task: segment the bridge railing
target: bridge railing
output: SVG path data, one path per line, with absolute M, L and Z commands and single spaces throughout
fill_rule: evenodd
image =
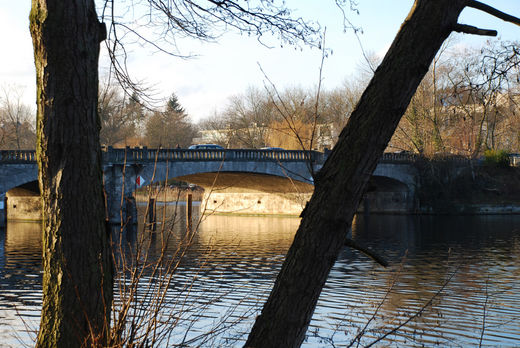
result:
M 384 153 L 379 162 L 392 163 L 408 163 L 415 162 L 419 160 L 430 159 L 428 160 L 444 161 L 453 163 L 464 164 L 468 164 L 471 162 L 477 166 L 482 163 L 482 159 L 472 159 L 464 156 L 456 155 L 441 155 L 435 156 L 431 158 L 422 156 L 418 154 L 408 153 Z
M 36 162 L 36 151 L 32 150 L 0 150 L 0 162 L 5 163 L 29 163 Z
M 381 162 L 415 162 L 419 156 L 415 154 L 405 153 L 384 153 L 380 161 Z
M 243 161 L 280 161 L 284 162 L 297 161 L 306 161 L 310 160 L 314 163 L 323 163 L 328 154 L 315 151 L 287 150 L 234 149 L 213 150 L 168 149 L 160 149 L 134 148 L 114 149 L 110 147 L 103 150 L 103 160 L 106 162 L 114 162 L 121 163 L 125 161 L 129 162 L 162 161 L 220 161 L 224 160 Z M 0 163 L 32 163 L 36 162 L 36 152 L 33 150 L 0 150 Z M 385 153 L 382 157 L 380 161 L 390 163 L 407 163 L 414 162 L 420 158 L 418 154 L 402 153 Z M 468 163 L 471 159 L 461 156 L 446 156 L 440 159 L 452 162 Z M 520 154 L 509 154 L 510 166 L 520 166 Z M 479 165 L 481 161 L 477 159 L 475 165 Z
M 284 162 L 295 161 L 305 161 L 310 160 L 318 163 L 323 161 L 323 154 L 319 152 L 315 151 L 284 150 L 286 151 L 274 150 L 240 149 L 160 149 L 135 148 L 128 148 L 124 149 L 109 149 L 103 152 L 103 159 L 107 162 L 139 162 L 162 161 L 261 161 L 280 161 Z

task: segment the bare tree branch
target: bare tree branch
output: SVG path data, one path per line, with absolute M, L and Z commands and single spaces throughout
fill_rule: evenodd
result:
M 388 267 L 388 263 L 384 258 L 373 251 L 363 246 L 358 244 L 353 240 L 349 238 L 346 238 L 345 243 L 345 245 L 361 252 L 373 259 L 373 260 L 379 264 L 384 267 Z
M 517 25 L 520 25 L 520 18 L 516 17 L 500 11 L 488 5 L 475 0 L 470 0 L 467 5 L 469 7 L 477 9 L 487 13 L 493 16 L 508 22 L 510 22 Z

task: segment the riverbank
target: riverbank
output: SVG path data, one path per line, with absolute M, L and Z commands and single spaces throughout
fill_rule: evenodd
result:
M 419 185 L 416 192 L 418 213 L 435 214 L 520 214 L 520 167 L 505 167 L 484 165 L 472 167 L 453 168 L 453 163 L 431 161 L 418 164 L 419 178 Z

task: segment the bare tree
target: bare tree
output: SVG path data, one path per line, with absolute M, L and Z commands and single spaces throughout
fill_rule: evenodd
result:
M 433 62 L 430 70 L 421 83 L 414 96 L 389 145 L 390 149 L 414 151 L 429 156 L 441 153 L 450 153 L 473 157 L 479 156 L 487 149 L 501 149 L 514 150 L 509 139 L 515 138 L 511 131 L 515 123 L 515 105 L 511 100 L 518 83 L 516 77 L 518 73 L 517 65 L 518 60 L 516 44 L 487 42 L 482 48 L 447 52 L 443 48 Z M 444 53 L 445 59 L 441 61 L 439 55 Z
M 141 120 L 142 112 L 139 112 L 139 108 L 136 109 L 136 104 L 132 97 L 128 97 L 122 92 L 118 86 L 110 85 L 107 84 L 101 88 L 99 95 L 98 110 L 99 116 L 101 123 L 100 140 L 102 144 L 111 146 L 120 145 L 129 145 L 130 142 L 136 142 L 138 125 Z
M 320 105 L 323 109 L 322 114 L 324 118 L 324 123 L 332 126 L 329 143 L 335 144 L 340 133 L 346 124 L 359 99 L 363 89 L 356 83 L 350 83 L 346 81 L 343 85 L 331 91 L 325 92 L 322 95 L 323 101 L 320 101 Z
M 443 128 L 445 119 L 447 112 L 444 106 L 446 98 L 442 96 L 442 92 L 443 88 L 439 81 L 446 80 L 446 68 L 441 59 L 447 48 L 448 40 L 441 48 L 432 63 L 429 70 L 418 87 L 415 94 L 412 99 L 408 108 L 400 122 L 393 137 L 389 144 L 391 150 L 409 151 L 419 153 L 423 155 L 432 155 L 436 153 L 444 153 L 445 149 Z
M 212 116 L 206 118 L 199 121 L 198 126 L 201 138 L 197 138 L 203 142 L 214 143 L 220 145 L 226 148 L 232 147 L 231 141 L 232 141 L 232 131 L 229 124 L 227 122 L 219 113 L 215 112 Z
M 511 45 L 499 46 L 489 44 L 480 50 L 474 50 L 463 57 L 453 57 L 452 68 L 448 73 L 450 98 L 446 99 L 453 113 L 456 120 L 454 136 L 459 142 L 455 148 L 457 152 L 473 157 L 479 156 L 487 149 L 497 149 L 500 132 L 508 117 L 508 89 L 517 83 L 518 63 L 518 47 Z
M 268 102 L 264 93 L 258 89 L 251 87 L 242 95 L 237 95 L 230 98 L 229 104 L 221 116 L 225 121 L 227 128 L 228 143 L 231 147 L 260 148 L 266 145 L 266 139 L 268 130 L 268 126 L 273 117 L 273 106 Z
M 313 195 L 301 215 L 302 221 L 269 297 L 255 323 L 246 343 L 247 347 L 298 347 L 302 343 L 321 291 L 341 248 L 345 245 L 347 232 L 368 180 L 417 88 L 442 44 L 453 31 L 487 35 L 496 35 L 495 31 L 481 29 L 457 23 L 459 15 L 464 8 L 470 6 L 504 19 L 520 24 L 520 20 L 476 1 L 460 0 L 416 0 L 411 11 L 382 62 L 353 112 L 335 147 L 315 179 L 315 189 Z
M 281 147 L 287 149 L 322 149 L 326 147 L 330 148 L 335 142 L 340 131 L 345 124 L 357 100 L 357 92 L 348 85 L 331 91 L 322 91 L 316 99 L 317 90 L 307 90 L 300 87 L 288 89 L 278 92 L 274 87 L 263 92 L 250 87 L 245 94 L 233 96 L 225 110 L 201 122 L 202 131 L 210 141 L 229 147 L 236 147 L 259 148 L 264 146 Z
M 0 148 L 7 149 L 34 149 L 36 142 L 36 136 L 33 124 L 34 120 L 33 112 L 30 107 L 22 103 L 22 91 L 19 87 L 7 86 L 2 87 L 2 95 L 0 95 Z
M 318 23 L 307 21 L 300 17 L 293 17 L 290 9 L 280 0 L 233 1 L 193 0 L 144 0 L 132 1 L 132 11 L 128 11 L 128 5 L 114 0 L 103 1 L 101 21 L 108 23 L 108 36 L 105 42 L 112 62 L 112 70 L 116 78 L 126 90 L 133 90 L 145 98 L 148 96 L 142 86 L 131 78 L 126 63 L 128 55 L 127 47 L 136 43 L 149 49 L 182 58 L 192 57 L 193 52 L 184 52 L 182 45 L 183 39 L 191 39 L 214 42 L 231 29 L 248 36 L 256 36 L 261 44 L 268 46 L 282 44 L 319 46 L 321 39 L 321 29 Z M 336 0 L 336 5 L 341 8 L 352 4 L 353 0 Z

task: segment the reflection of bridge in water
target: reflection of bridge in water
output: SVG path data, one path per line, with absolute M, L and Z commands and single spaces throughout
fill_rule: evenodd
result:
M 237 149 L 212 150 L 164 149 L 130 148 L 122 149 L 109 148 L 103 151 L 103 168 L 108 208 L 111 221 L 118 222 L 128 216 L 135 216 L 135 200 L 132 193 L 137 189 L 136 179 L 140 177 L 148 184 L 162 182 L 168 179 L 174 179 L 201 185 L 205 190 L 203 206 L 208 210 L 227 213 L 298 215 L 313 191 L 313 172 L 319 171 L 327 157 L 324 153 L 314 151 Z M 0 201 L 4 203 L 4 197 L 8 196 L 8 201 L 5 205 L 10 216 L 16 216 L 15 212 L 23 210 L 22 214 L 30 214 L 31 208 L 34 214 L 36 207 L 26 207 L 31 192 L 38 193 L 37 176 L 37 166 L 34 151 L 10 151 L 0 151 Z M 383 207 L 383 201 L 389 201 L 393 210 L 406 211 L 413 202 L 416 179 L 416 169 L 409 164 L 413 158 L 409 155 L 385 154 L 378 165 L 374 173 L 372 188 L 381 187 L 386 193 L 373 202 Z M 40 199 L 36 199 L 32 204 L 38 204 Z M 121 208 L 120 202 L 125 202 Z

